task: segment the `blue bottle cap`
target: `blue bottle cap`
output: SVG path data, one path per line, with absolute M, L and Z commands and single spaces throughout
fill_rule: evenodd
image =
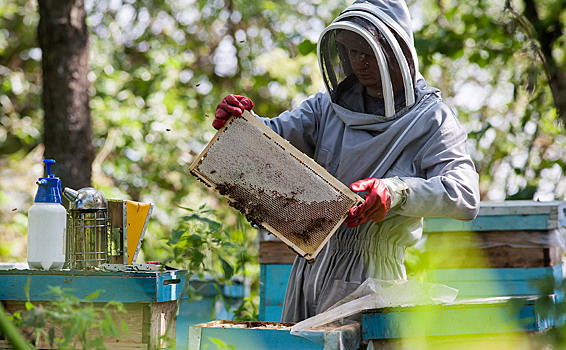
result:
M 62 204 L 61 187 L 61 183 L 60 179 L 51 173 L 51 165 L 56 161 L 52 159 L 45 159 L 44 162 L 46 166 L 47 177 L 43 177 L 39 179 L 37 183 L 39 187 L 35 197 L 35 203 L 57 203 Z

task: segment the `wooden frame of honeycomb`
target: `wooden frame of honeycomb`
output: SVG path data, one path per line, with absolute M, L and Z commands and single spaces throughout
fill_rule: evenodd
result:
M 224 127 L 220 129 L 190 167 L 190 172 L 208 186 L 228 199 L 230 205 L 241 211 L 252 224 L 266 229 L 288 245 L 291 249 L 308 260 L 313 260 L 345 219 L 350 208 L 362 202 L 361 198 L 329 173 L 312 159 L 301 152 L 246 110 L 241 117 L 229 119 Z

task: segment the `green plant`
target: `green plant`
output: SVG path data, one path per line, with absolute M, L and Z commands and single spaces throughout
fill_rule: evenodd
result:
M 84 349 L 105 349 L 104 339 L 108 337 L 119 337 L 128 331 L 127 325 L 122 320 L 119 328 L 114 321 L 116 313 L 126 313 L 122 304 L 114 301 L 106 303 L 102 306 L 95 306 L 94 300 L 100 295 L 98 290 L 85 297 L 84 301 L 69 293 L 71 290 L 58 287 L 50 287 L 50 293 L 55 295 L 55 301 L 39 305 L 32 304 L 29 300 L 29 281 L 26 287 L 26 293 L 28 300 L 25 304 L 26 310 L 20 313 L 15 313 L 12 317 L 14 325 L 22 329 L 25 337 L 31 340 L 36 345 L 48 343 L 50 348 L 65 349 L 73 349 L 79 346 Z M 98 336 L 92 336 L 97 332 Z
M 190 213 L 182 217 L 170 236 L 165 238 L 166 256 L 163 260 L 164 264 L 171 264 L 187 270 L 190 276 L 195 276 L 203 278 L 205 274 L 211 276 L 214 281 L 213 285 L 217 291 L 216 299 L 220 298 L 226 311 L 234 314 L 235 319 L 250 320 L 257 319 L 258 309 L 253 296 L 244 298 L 239 305 L 234 305 L 234 300 L 225 296 L 219 288 L 223 285 L 232 286 L 241 283 L 245 283 L 246 279 L 256 283 L 259 277 L 249 266 L 257 265 L 257 259 L 254 242 L 249 242 L 244 238 L 251 236 L 245 232 L 252 229 L 240 216 L 236 225 L 228 227 L 213 219 L 215 211 L 207 208 L 203 205 L 197 209 L 181 207 Z M 184 293 L 188 294 L 190 298 L 199 298 L 198 292 L 189 285 L 184 287 Z
M 17 350 L 32 349 L 31 345 L 26 341 L 18 331 L 14 324 L 13 325 L 14 315 L 10 316 L 5 312 L 4 308 L 0 302 L 0 339 L 5 337 L 12 346 Z

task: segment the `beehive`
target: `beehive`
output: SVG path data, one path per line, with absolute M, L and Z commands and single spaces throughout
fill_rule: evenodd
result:
M 321 249 L 345 218 L 349 209 L 363 200 L 310 158 L 298 150 L 247 111 L 239 118 L 232 118 L 217 133 L 193 163 L 190 168 L 191 173 L 210 187 L 226 197 L 233 207 L 242 212 L 251 223 L 265 228 L 284 242 L 298 254 L 310 260 L 314 259 Z

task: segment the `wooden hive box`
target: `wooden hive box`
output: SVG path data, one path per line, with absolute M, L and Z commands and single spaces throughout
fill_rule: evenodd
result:
M 504 349 L 526 348 L 529 333 L 543 331 L 555 325 L 553 310 L 542 310 L 539 297 L 498 297 L 463 300 L 445 304 L 396 307 L 366 310 L 362 315 L 362 336 L 364 340 L 373 342 L 374 349 L 463 349 L 495 349 L 503 345 Z
M 340 344 L 345 341 L 343 337 L 346 333 L 350 337 L 359 335 L 359 327 L 352 325 L 347 325 L 340 327 L 321 327 L 314 330 L 309 330 L 309 339 L 299 336 L 290 334 L 290 330 L 294 323 L 288 323 L 243 321 L 234 321 L 218 320 L 189 327 L 188 350 L 218 349 L 247 350 L 263 350 L 282 349 L 305 350 L 341 350 Z
M 0 301 L 9 313 L 26 310 L 25 304 L 28 299 L 35 306 L 48 306 L 59 298 L 55 295 L 49 292 L 49 286 L 63 288 L 83 302 L 93 302 L 96 311 L 112 300 L 122 303 L 127 313 L 113 313 L 115 324 L 119 329 L 122 322 L 126 323 L 129 333 L 117 338 L 104 338 L 104 346 L 109 349 L 152 349 L 165 348 L 164 336 L 174 337 L 175 333 L 177 302 L 180 298 L 187 272 L 183 270 L 145 271 L 134 271 L 130 272 L 91 270 L 31 270 L 13 269 L 9 270 L 0 270 Z M 42 343 L 35 345 L 40 349 L 47 349 L 51 348 L 43 337 Z M 0 348 L 11 348 L 7 340 L 0 338 Z M 89 299 L 89 295 L 96 291 L 100 294 L 96 299 Z M 60 329 L 55 328 L 56 336 L 60 336 Z M 90 337 L 94 338 L 100 335 L 92 333 Z M 26 287 L 30 291 L 26 296 Z
M 443 218 L 425 218 L 424 224 L 425 248 L 425 260 L 429 268 L 510 268 L 551 267 L 562 263 L 566 219 L 565 214 L 566 202 L 560 201 L 543 202 L 531 201 L 506 201 L 502 202 L 481 202 L 479 214 L 476 219 L 466 222 Z

